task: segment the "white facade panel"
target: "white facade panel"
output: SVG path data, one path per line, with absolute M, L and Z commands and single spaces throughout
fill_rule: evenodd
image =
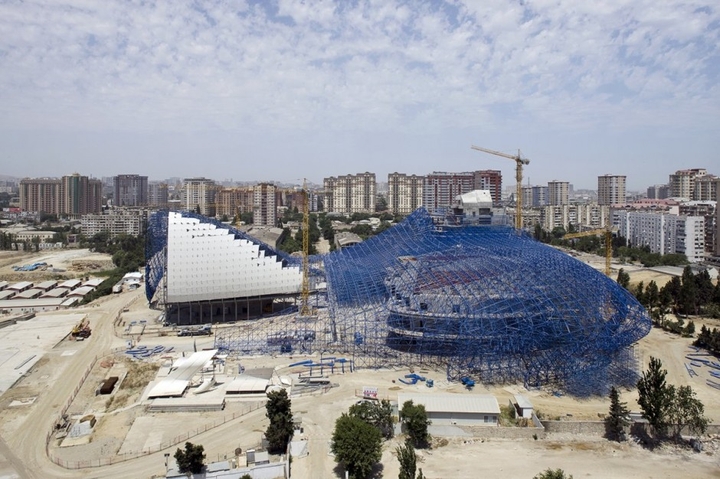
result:
M 170 213 L 168 219 L 167 296 L 169 302 L 182 302 L 258 296 L 278 294 L 293 294 L 301 291 L 302 273 L 299 267 L 284 267 L 277 257 L 268 255 L 257 245 L 243 239 L 237 239 L 228 231 L 192 218 L 186 218 L 176 213 Z

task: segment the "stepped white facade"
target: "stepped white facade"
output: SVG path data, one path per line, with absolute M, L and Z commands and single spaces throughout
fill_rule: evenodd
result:
M 177 213 L 169 213 L 168 220 L 167 247 L 167 302 L 174 303 L 285 294 L 296 294 L 301 290 L 302 276 L 301 268 L 294 266 L 285 266 L 279 258 L 264 250 L 258 245 L 244 239 L 236 239 L 234 234 L 213 224 L 203 223 L 197 219 L 185 217 Z

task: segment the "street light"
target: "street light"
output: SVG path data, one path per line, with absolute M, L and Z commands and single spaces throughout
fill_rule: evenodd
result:
M 171 453 L 165 452 L 167 453 L 164 453 L 165 461 L 166 475 L 167 477 L 168 471 L 168 462 L 170 454 Z

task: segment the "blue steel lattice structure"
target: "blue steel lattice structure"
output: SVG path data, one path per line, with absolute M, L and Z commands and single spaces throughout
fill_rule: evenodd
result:
M 427 212 L 421 208 L 393 227 L 360 244 L 313 259 L 321 260 L 322 268 L 314 268 L 315 280 L 327 282 L 327 314 L 320 314 L 316 323 L 302 326 L 313 331 L 313 341 L 303 343 L 303 351 L 339 353 L 351 357 L 357 367 L 377 368 L 394 366 L 443 365 L 452 380 L 467 375 L 486 382 L 521 381 L 528 386 L 551 385 L 576 395 L 605 394 L 611 385 L 632 385 L 638 376 L 632 345 L 648 333 L 652 324 L 644 308 L 625 289 L 596 270 L 566 254 L 506 227 L 470 226 L 436 228 Z M 257 341 L 257 333 L 232 332 L 218 335 L 216 347 L 252 352 L 267 352 L 262 341 Z M 255 335 L 253 341 L 241 339 L 242 334 Z

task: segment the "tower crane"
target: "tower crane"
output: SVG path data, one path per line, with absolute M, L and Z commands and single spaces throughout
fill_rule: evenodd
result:
M 303 224 L 302 228 L 303 250 L 303 262 L 301 299 L 300 316 L 305 317 L 312 316 L 313 312 L 309 304 L 309 231 L 309 197 L 306 180 L 304 178 L 303 185 Z
M 605 239 L 605 272 L 606 276 L 610 276 L 611 272 L 612 248 L 612 241 L 613 229 L 609 227 L 602 229 L 596 229 L 583 232 L 573 233 L 564 235 L 564 239 L 570 239 L 598 235 L 604 235 Z
M 521 230 L 523 225 L 522 224 L 522 173 L 523 165 L 529 165 L 530 160 L 522 157 L 520 149 L 517 155 L 512 155 L 501 152 L 472 145 L 472 149 L 507 158 L 516 161 L 516 179 L 517 183 L 516 192 L 516 203 L 515 226 L 516 230 Z

